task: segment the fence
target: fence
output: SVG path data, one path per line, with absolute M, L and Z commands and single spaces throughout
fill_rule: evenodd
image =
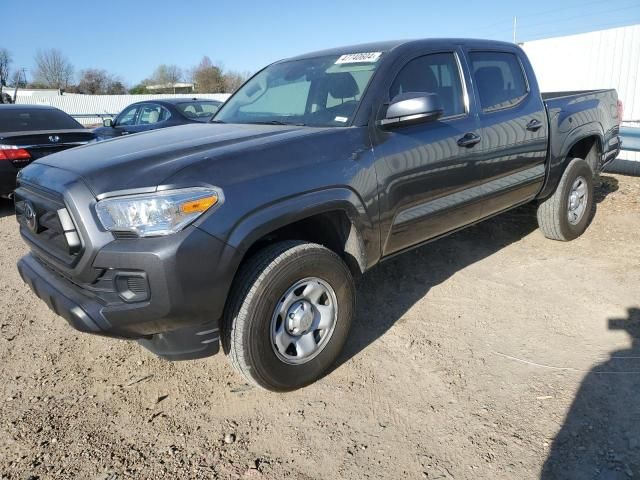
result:
M 227 94 L 168 94 L 146 95 L 71 95 L 49 96 L 22 96 L 18 93 L 15 104 L 24 104 L 47 105 L 55 107 L 67 113 L 78 120 L 81 124 L 88 126 L 100 124 L 103 118 L 115 116 L 127 106 L 134 102 L 155 100 L 167 98 L 179 98 L 190 99 L 194 98 L 224 101 L 231 95 Z

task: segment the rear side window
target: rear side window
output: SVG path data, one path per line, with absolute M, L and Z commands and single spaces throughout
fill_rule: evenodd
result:
M 208 120 L 217 112 L 220 104 L 215 102 L 185 102 L 177 104 L 176 107 L 185 117 L 192 119 L 199 119 Z
M 470 57 L 474 80 L 480 97 L 481 106 L 484 112 L 489 112 L 510 107 L 519 103 L 528 94 L 528 87 L 520 61 L 515 54 L 503 52 L 471 52 Z
M 84 128 L 71 117 L 62 111 L 55 109 L 31 109 L 27 108 L 23 109 L 10 108 L 4 109 L 0 108 L 0 132 L 34 131 L 43 130 L 74 129 Z
M 412 92 L 437 93 L 444 108 L 444 116 L 453 116 L 465 113 L 463 89 L 457 61 L 453 53 L 439 53 L 427 55 L 413 59 L 406 64 L 399 73 L 393 83 L 390 90 L 390 98 L 393 99 L 397 94 Z
M 168 110 L 159 105 L 151 104 L 142 106 L 138 121 L 138 125 L 148 125 L 157 123 L 165 121 L 170 118 L 170 114 Z

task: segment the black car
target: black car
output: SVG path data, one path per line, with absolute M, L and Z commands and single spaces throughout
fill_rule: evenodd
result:
M 17 174 L 20 169 L 37 159 L 53 153 L 88 143 L 95 140 L 95 134 L 86 129 L 69 115 L 58 109 L 48 106 L 22 105 L 0 105 L 0 196 L 9 197 L 15 188 Z
M 104 119 L 103 126 L 94 130 L 99 140 L 103 140 L 134 133 L 192 123 L 208 122 L 219 108 L 222 102 L 213 100 L 175 98 L 158 100 L 137 102 L 128 106 L 114 119 Z

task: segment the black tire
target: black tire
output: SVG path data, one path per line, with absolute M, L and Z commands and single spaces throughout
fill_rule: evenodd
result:
M 537 211 L 537 217 L 539 228 L 547 238 L 560 241 L 570 241 L 582 235 L 588 226 L 593 216 L 594 198 L 593 173 L 588 163 L 582 159 L 571 159 L 553 195 L 540 204 Z M 575 225 L 570 222 L 568 216 L 568 205 L 570 192 L 573 184 L 578 177 L 582 177 L 586 182 L 588 195 L 586 207 L 583 215 Z
M 605 168 L 606 173 L 612 173 L 633 176 L 640 176 L 640 161 L 634 160 L 615 159 L 609 164 Z
M 355 289 L 352 276 L 346 265 L 336 253 L 320 245 L 298 241 L 286 241 L 271 245 L 258 252 L 242 266 L 233 285 L 231 294 L 225 313 L 222 336 L 223 347 L 232 364 L 249 382 L 268 390 L 281 392 L 294 390 L 310 384 L 322 377 L 333 364 L 342 350 L 350 328 L 355 305 Z M 318 355 L 305 363 L 293 365 L 282 360 L 275 353 L 271 338 L 271 323 L 274 311 L 282 295 L 295 283 L 309 277 L 317 277 L 333 287 L 337 301 L 338 315 L 333 332 Z

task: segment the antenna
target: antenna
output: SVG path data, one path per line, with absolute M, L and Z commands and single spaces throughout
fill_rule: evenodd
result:
M 517 34 L 516 36 L 517 30 L 517 16 L 514 16 L 513 21 L 513 43 L 516 44 L 517 42 Z

